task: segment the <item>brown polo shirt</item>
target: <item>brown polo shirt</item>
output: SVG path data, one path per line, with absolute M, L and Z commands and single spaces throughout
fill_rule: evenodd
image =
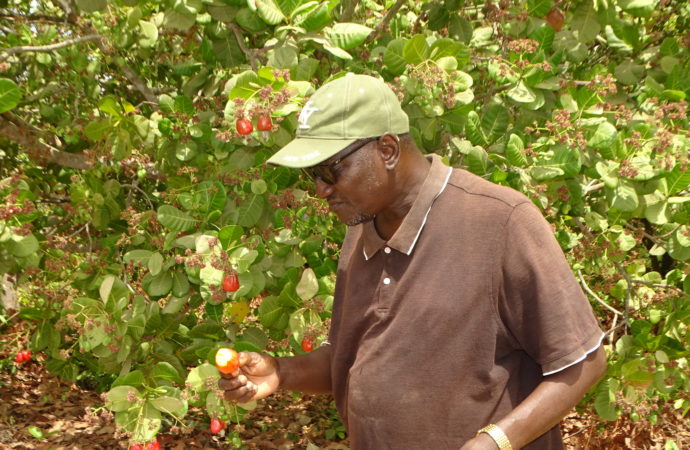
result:
M 379 237 L 372 222 L 349 228 L 340 257 L 329 343 L 332 347 L 332 383 L 337 406 L 347 428 L 353 450 L 457 449 L 482 427 L 505 416 L 547 375 L 576 363 L 598 347 L 603 336 L 589 304 L 576 281 L 549 226 L 536 207 L 522 193 L 488 182 L 466 171 L 445 166 L 438 156 L 433 156 L 430 171 L 412 207 L 395 235 L 387 242 Z M 526 448 L 550 449 L 563 447 L 557 426 Z

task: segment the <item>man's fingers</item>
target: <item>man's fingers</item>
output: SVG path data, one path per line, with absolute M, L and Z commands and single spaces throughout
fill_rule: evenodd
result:
M 233 390 L 243 386 L 248 383 L 248 379 L 243 374 L 238 376 L 226 377 L 220 379 L 218 383 L 219 387 L 223 390 Z
M 225 400 L 230 401 L 244 403 L 249 401 L 253 398 L 256 393 L 257 389 L 256 385 L 250 382 L 246 384 L 231 390 L 224 390 L 224 396 Z

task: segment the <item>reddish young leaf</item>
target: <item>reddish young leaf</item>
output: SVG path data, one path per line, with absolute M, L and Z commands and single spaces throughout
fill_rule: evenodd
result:
M 557 7 L 555 6 L 547 13 L 546 18 L 547 23 L 557 32 L 561 31 L 565 21 L 565 17 L 562 11 Z

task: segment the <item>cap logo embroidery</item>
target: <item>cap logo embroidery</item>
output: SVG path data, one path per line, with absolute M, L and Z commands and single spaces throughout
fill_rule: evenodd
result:
M 312 114 L 317 111 L 319 111 L 319 108 L 314 107 L 312 101 L 308 101 L 305 105 L 300 114 L 298 118 L 299 125 L 299 129 L 310 129 L 310 124 L 309 126 L 307 122 Z

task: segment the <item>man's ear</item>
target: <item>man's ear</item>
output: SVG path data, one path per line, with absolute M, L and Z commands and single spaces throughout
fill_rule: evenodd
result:
M 396 135 L 391 133 L 387 133 L 379 137 L 377 149 L 387 170 L 391 170 L 396 167 L 399 161 L 401 153 L 401 145 L 399 137 Z

